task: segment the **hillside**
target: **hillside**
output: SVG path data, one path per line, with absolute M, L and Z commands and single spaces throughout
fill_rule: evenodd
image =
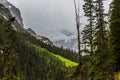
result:
M 54 80 L 63 80 L 67 77 L 64 77 L 67 76 L 72 73 L 68 73 L 71 72 L 71 67 L 74 73 L 74 70 L 77 65 L 78 64 L 72 61 L 70 61 L 74 59 L 69 60 L 69 59 L 63 57 L 69 56 L 68 57 L 70 58 L 69 55 L 69 54 L 73 55 L 73 53 L 66 53 L 66 55 L 62 56 L 59 55 L 63 55 L 58 53 L 59 52 L 69 52 L 71 51 L 67 50 L 68 51 L 61 49 L 54 46 L 47 45 L 42 42 L 41 41 L 36 39 L 35 37 L 30 35 L 29 33 L 25 32 L 17 32 L 16 35 L 17 39 L 16 40 L 17 50 L 16 48 L 17 53 L 19 53 L 21 63 L 20 61 L 18 65 L 19 66 L 21 65 L 23 66 L 21 66 L 20 71 L 26 72 L 26 69 L 26 68 L 30 69 L 28 70 L 27 69 L 28 73 L 24 73 L 24 75 L 27 75 L 27 79 L 31 80 L 36 79 L 36 80 L 40 78 L 42 80 L 48 80 L 49 76 L 47 75 L 51 75 L 50 77 Z M 34 72 L 34 76 L 29 77 L 29 75 L 33 75 Z M 67 79 L 70 80 L 70 79 L 68 76 Z M 27 64 L 26 65 L 22 65 L 23 64 Z M 33 69 L 33 71 L 32 71 L 31 69 Z M 53 47 L 54 49 L 51 48 Z M 77 58 L 73 58 L 75 59 Z M 36 71 L 37 69 L 37 73 Z M 31 74 L 31 70 L 32 72 Z M 24 76 L 23 78 L 25 78 Z M 53 50 L 55 51 L 52 51 Z M 57 53 L 54 53 L 55 52 Z
M 57 55 L 54 53 L 50 52 L 47 50 L 43 48 L 42 48 L 38 45 L 33 44 L 29 42 L 26 42 L 26 45 L 29 45 L 29 48 L 31 46 L 32 47 L 40 51 L 37 51 L 40 53 L 45 52 L 46 53 L 50 53 L 46 55 L 48 55 L 52 57 L 58 59 L 56 60 L 60 60 L 62 64 L 64 64 L 65 67 L 74 67 L 78 65 L 77 63 L 70 60 L 59 55 Z M 43 54 L 43 56 L 44 56 L 44 55 Z
M 74 54 L 69 52 L 71 51 L 67 50 L 65 51 L 68 52 L 70 53 L 66 53 L 67 55 L 60 54 L 58 53 L 53 53 L 56 52 L 64 52 L 65 50 L 64 50 L 61 48 L 60 48 L 53 46 L 48 45 L 37 39 L 25 30 L 17 26 L 18 23 L 16 22 L 11 22 L 11 18 L 3 14 L 0 14 L 0 22 L 1 20 L 0 26 L 0 30 L 3 32 L 0 32 L 0 53 L 1 57 L 0 62 L 0 66 L 2 66 L 4 67 L 1 67 L 1 71 L 2 71 L 6 72 L 7 70 L 6 76 L 4 76 L 0 75 L 1 76 L 0 79 L 4 79 L 5 78 L 6 80 L 10 79 L 15 80 L 71 80 L 71 78 L 69 77 L 65 77 L 67 76 L 72 73 L 73 73 L 75 68 L 78 64 L 72 61 L 71 60 L 75 60 L 75 58 L 70 60 L 69 59 L 65 58 L 69 54 L 73 55 Z M 3 63 L 7 63 L 6 58 L 8 58 L 9 64 L 5 64 Z M 52 46 L 54 49 L 54 50 L 57 49 L 57 51 L 52 51 Z M 6 52 L 8 49 L 8 55 L 6 55 Z M 51 48 L 51 52 L 48 48 L 48 47 Z M 8 67 L 6 71 L 5 67 Z M 7 50 L 6 49 L 7 46 Z M 12 59 L 11 57 L 12 55 Z M 62 51 L 59 51 L 60 50 Z M 13 63 L 15 64 L 12 64 Z
M 30 80 L 37 79 L 35 80 L 39 79 L 44 80 L 50 80 L 46 78 L 50 78 L 50 77 L 54 80 L 61 80 L 61 79 L 63 80 L 64 78 L 67 74 L 66 74 L 69 70 L 70 68 L 68 67 L 73 67 L 77 66 L 77 63 L 71 61 L 62 57 L 63 56 L 55 57 L 59 55 L 54 55 L 56 54 L 52 53 L 45 49 L 40 47 L 40 46 L 34 44 L 27 41 L 22 41 L 21 44 L 17 44 L 19 45 L 18 50 L 19 48 L 18 52 L 19 53 L 20 53 L 22 54 L 19 54 L 20 58 L 20 64 L 18 64 L 19 68 L 21 65 L 20 71 L 26 72 L 23 74 L 27 76 L 25 76 L 24 75 L 23 80 L 25 77 Z M 20 47 L 21 47 L 22 47 L 21 50 Z M 25 49 L 22 49 L 23 47 Z M 30 74 L 31 76 L 31 77 L 29 76 Z M 20 52 L 24 52 L 22 53 Z M 27 71 L 26 69 L 27 67 Z M 37 73 L 36 71 L 37 69 Z M 52 76 L 49 76 L 50 75 Z

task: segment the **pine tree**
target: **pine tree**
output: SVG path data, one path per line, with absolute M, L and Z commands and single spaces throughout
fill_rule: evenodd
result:
M 90 32 L 88 28 L 90 27 L 84 27 L 84 30 L 82 32 L 82 43 L 83 47 L 82 52 L 86 55 L 90 55 L 90 48 L 89 50 L 90 46 Z
M 96 9 L 96 17 L 95 15 L 96 19 L 95 18 L 96 22 L 96 25 L 94 39 L 94 44 L 93 42 L 94 46 L 93 44 L 94 48 L 94 52 L 90 58 L 90 59 L 94 64 L 91 65 L 89 69 L 89 75 L 93 75 L 94 76 L 89 76 L 89 80 L 109 80 L 113 78 L 111 76 L 113 72 L 113 68 L 112 63 L 114 63 L 113 55 L 110 53 L 108 45 L 108 39 L 106 27 L 105 21 L 104 16 L 105 18 L 104 11 L 103 0 L 96 0 L 95 2 L 96 6 L 95 11 Z
M 89 18 L 87 20 L 89 21 L 88 26 L 87 24 L 83 31 L 83 40 L 87 40 L 84 42 L 87 43 L 90 47 L 90 54 L 93 54 L 93 35 L 94 29 L 93 31 L 94 19 L 94 13 L 93 15 L 94 11 L 94 7 L 93 0 L 84 0 L 85 4 L 83 5 L 83 9 L 85 13 L 85 16 Z
M 95 9 L 94 1 L 92 0 L 84 0 L 85 4 L 83 5 L 83 9 L 85 13 L 85 15 L 87 18 L 88 24 L 85 26 L 83 31 L 82 32 L 83 36 L 82 37 L 83 43 L 85 46 L 85 50 L 83 50 L 84 52 L 85 53 L 90 56 L 86 57 L 88 58 L 86 62 L 85 60 L 84 68 L 88 68 L 84 70 L 88 70 L 85 72 L 89 73 L 88 72 L 90 65 L 92 65 L 93 64 L 91 60 L 90 59 L 90 58 L 93 54 L 93 42 L 94 28 L 94 15 L 95 17 L 94 11 L 95 13 L 94 7 Z M 87 75 L 92 78 L 90 79 L 92 79 L 94 75 L 92 74 Z
M 90 55 L 94 54 L 93 53 L 93 40 L 94 26 L 94 13 L 93 15 L 94 11 L 94 7 L 93 0 L 84 0 L 85 4 L 83 5 L 83 9 L 85 13 L 84 15 L 87 17 L 88 24 L 85 26 L 83 32 L 82 30 L 83 37 L 82 35 L 83 44 L 85 44 L 85 48 L 86 48 L 85 52 Z
M 120 60 L 119 62 L 120 58 L 120 0 L 113 0 L 112 4 L 110 5 L 112 5 L 111 9 L 110 18 L 110 33 L 111 47 L 112 52 L 115 56 L 116 58 L 115 62 L 116 61 L 115 65 L 116 63 L 116 71 L 120 71 Z

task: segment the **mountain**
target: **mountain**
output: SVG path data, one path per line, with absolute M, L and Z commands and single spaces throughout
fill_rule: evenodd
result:
M 9 80 L 9 78 L 13 80 L 71 80 L 69 73 L 74 72 L 75 67 L 78 65 L 77 63 L 72 61 L 70 61 L 77 58 L 76 57 L 74 53 L 73 53 L 68 50 L 61 49 L 54 46 L 49 45 L 44 43 L 37 39 L 36 38 L 36 37 L 31 35 L 30 33 L 23 31 L 15 31 L 11 24 L 12 23 L 8 21 L 9 19 L 10 18 L 2 14 L 0 14 L 0 21 L 2 20 L 2 22 L 0 22 L 0 29 L 0 56 L 0 71 L 5 72 L 7 72 L 3 74 L 2 72 L 0 75 L 1 76 L 0 78 L 1 80 L 5 78 L 7 80 Z M 6 75 L 7 76 L 2 76 L 2 75 Z M 78 80 L 76 79 L 71 79 L 74 80 Z M 32 30 L 33 29 L 30 29 L 28 30 Z M 9 61 L 10 63 L 6 62 Z M 33 31 L 31 32 L 35 33 Z M 10 70 L 11 68 L 13 70 Z M 70 60 L 68 59 L 72 59 Z M 61 56 L 62 55 L 64 56 Z M 68 58 L 65 58 L 66 57 Z M 7 59 L 9 60 L 6 60 Z M 10 74 L 9 72 L 10 71 Z M 11 76 L 8 76 L 9 75 Z
M 72 38 L 70 39 L 65 39 L 53 41 L 53 42 L 56 46 L 61 47 L 61 46 L 65 49 L 69 49 L 75 51 L 77 50 L 77 39 L 76 38 Z
M 57 32 L 57 33 L 54 33 L 54 34 L 57 34 L 55 35 L 56 38 L 52 39 L 52 41 L 54 43 L 54 45 L 59 47 L 63 47 L 64 49 L 69 49 L 74 51 L 77 51 L 77 37 L 75 32 L 70 31 L 66 29 L 63 29 Z M 58 35 L 59 35 L 59 36 Z M 57 36 L 58 36 L 58 37 Z
M 67 36 L 71 36 L 75 34 L 75 33 L 70 31 L 66 29 L 62 29 L 60 32 L 63 34 Z
M 4 9 L 9 9 L 7 11 L 4 12 L 8 15 L 10 16 L 11 15 L 12 17 L 15 17 L 18 23 L 19 23 L 20 25 L 23 26 L 23 20 L 21 16 L 20 10 L 13 5 L 9 2 L 7 0 L 0 0 L 0 4 L 5 6 L 4 7 L 3 6 L 0 7 Z M 8 11 L 9 10 L 9 11 Z
M 32 35 L 36 37 L 36 39 L 38 39 L 42 41 L 47 44 L 55 45 L 59 47 L 63 46 L 66 50 L 67 49 L 76 50 L 76 42 L 75 38 L 72 38 L 70 37 L 75 35 L 75 33 L 70 31 L 66 29 L 64 29 L 60 30 L 60 36 L 61 34 L 63 38 L 64 35 L 64 39 L 60 40 L 62 39 L 52 40 L 50 40 L 50 39 L 44 36 L 39 35 L 34 32 L 31 28 L 25 29 L 27 31 Z M 0 11 L 3 13 L 7 14 L 9 16 L 15 17 L 19 25 L 20 24 L 21 25 L 20 28 L 21 26 L 24 30 L 23 25 L 23 20 L 21 16 L 20 10 L 6 0 L 0 0 Z
M 59 47 L 63 46 L 64 49 L 69 49 L 75 51 L 76 51 L 77 43 L 76 36 L 75 38 L 75 33 L 70 31 L 66 29 L 59 30 L 61 31 L 56 33 L 58 34 L 54 37 L 58 37 L 56 36 L 59 35 L 62 35 L 60 36 L 58 36 L 59 38 L 60 39 L 54 39 L 50 40 L 50 39 L 44 36 L 39 35 L 34 32 L 31 28 L 25 29 L 23 26 L 23 21 L 21 15 L 20 10 L 6 0 L 0 0 L 0 12 L 6 14 L 8 16 L 12 16 L 16 18 L 17 23 L 18 24 L 14 25 L 18 27 L 16 28 L 17 27 L 14 27 L 15 30 L 21 30 L 26 32 L 26 31 L 32 35 L 32 36 L 37 37 L 35 38 L 45 43 L 46 44 L 48 44 L 54 46 L 54 45 Z M 61 38 L 64 37 L 63 39 Z M 17 29 L 18 28 L 19 28 L 20 29 Z
M 37 34 L 30 28 L 26 29 L 27 33 L 28 31 L 32 36 L 37 37 L 35 38 L 45 43 L 46 44 L 53 45 L 51 46 L 55 45 L 51 42 L 51 40 L 46 37 L 42 36 L 41 36 Z
M 2 4 L 0 4 L 0 13 L 7 14 L 9 16 L 11 16 L 11 14 L 8 8 L 7 8 Z
M 30 34 L 34 36 L 37 35 L 31 28 L 27 28 L 29 29 L 26 29 Z
M 21 26 L 23 25 L 18 25 L 16 24 L 20 24 L 17 20 L 13 24 L 13 20 L 10 20 L 15 18 L 13 16 L 11 19 L 10 14 L 12 17 L 11 11 L 7 8 L 3 5 L 1 5 L 0 20 L 0 43 L 0 80 L 6 79 L 7 80 L 48 80 L 78 80 L 74 77 L 75 78 L 71 78 L 72 74 L 73 76 L 75 71 L 77 65 L 79 65 L 75 62 L 77 62 L 77 54 L 67 49 L 60 48 L 53 45 L 51 45 L 52 43 L 48 38 L 38 35 L 30 28 L 29 29 L 25 29 Z M 16 30 L 14 28 L 15 26 Z M 48 44 L 49 41 L 50 44 Z M 5 3 L 3 0 L 2 1 Z
M 46 37 L 42 36 L 41 36 L 35 33 L 31 28 L 25 29 L 24 29 L 23 25 L 23 21 L 21 15 L 20 10 L 6 0 L 0 0 L 0 12 L 7 15 L 7 16 L 11 17 L 15 17 L 16 20 L 19 25 L 20 23 L 20 27 L 27 31 L 32 35 L 36 37 L 36 39 L 38 39 L 44 42 L 44 43 L 53 45 L 54 44 L 50 41 L 51 40 Z

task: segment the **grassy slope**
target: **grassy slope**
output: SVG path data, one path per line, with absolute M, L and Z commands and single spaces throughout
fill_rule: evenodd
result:
M 76 63 L 70 60 L 63 57 L 62 56 L 51 53 L 51 55 L 52 55 L 62 61 L 66 66 L 67 67 L 73 67 L 78 65 L 78 63 Z
M 52 53 L 45 49 L 40 47 L 40 46 L 34 44 L 29 42 L 26 43 L 32 46 L 38 50 L 39 50 L 39 52 L 43 51 L 42 52 L 50 53 L 48 55 L 52 56 L 52 57 L 56 58 L 62 62 L 67 66 L 65 67 L 74 67 L 78 65 L 78 63 L 76 63 L 70 60 L 63 57 L 59 55 L 57 55 L 53 53 Z

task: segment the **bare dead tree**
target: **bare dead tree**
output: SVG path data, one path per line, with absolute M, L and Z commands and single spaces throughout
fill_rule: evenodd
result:
M 81 47 L 80 40 L 81 42 L 80 38 L 81 34 L 80 36 L 80 17 L 79 12 L 80 14 L 79 4 L 79 0 L 78 3 L 78 8 L 75 0 L 74 1 L 75 13 L 76 17 L 76 21 L 77 33 L 78 45 L 78 55 L 79 59 L 78 57 L 79 65 L 81 65 L 82 64 L 81 59 L 81 52 L 80 54 L 81 50 L 81 48 L 80 45 Z
M 76 18 L 76 22 L 77 32 L 78 46 L 78 61 L 79 63 L 77 71 L 78 70 L 79 70 L 80 76 L 80 80 L 82 80 L 82 71 L 81 70 L 82 62 L 81 59 L 82 61 L 81 56 L 82 56 L 81 53 L 81 45 L 80 41 L 81 43 L 80 35 L 81 37 L 80 32 L 80 9 L 79 0 L 78 1 L 78 6 L 75 0 L 74 1 L 74 5 Z
M 80 16 L 79 16 L 79 7 L 77 8 L 76 1 L 74 0 L 74 6 L 75 6 L 75 15 L 76 15 L 77 39 L 78 39 L 78 57 L 79 57 L 79 60 L 78 61 L 81 62 L 81 53 L 80 52 L 81 51 L 81 48 L 80 48 Z M 79 6 L 79 5 L 78 6 Z

